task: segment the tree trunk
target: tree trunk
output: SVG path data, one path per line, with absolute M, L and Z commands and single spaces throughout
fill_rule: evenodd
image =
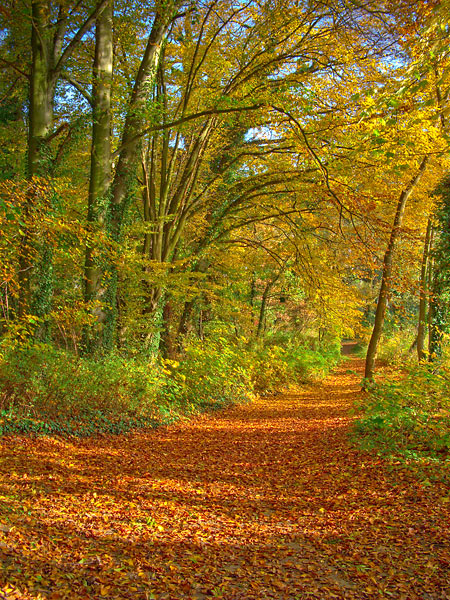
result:
M 428 284 L 428 289 L 430 292 L 430 296 L 429 300 L 427 320 L 428 330 L 428 359 L 431 360 L 431 358 L 434 340 L 433 339 L 433 300 L 432 291 L 433 285 L 434 263 L 434 259 L 431 253 L 429 261 L 427 282 Z M 434 228 L 431 232 L 430 248 L 434 248 L 433 247 Z
M 257 341 L 260 337 L 262 332 L 265 327 L 265 321 L 267 305 L 269 293 L 284 271 L 286 267 L 287 262 L 285 262 L 280 269 L 279 273 L 272 280 L 268 282 L 263 292 L 261 302 L 256 334 L 255 337 Z
M 120 151 L 115 175 L 111 187 L 109 219 L 110 236 L 114 242 L 120 241 L 124 217 L 128 200 L 134 184 L 142 131 L 144 128 L 146 116 L 146 105 L 150 90 L 156 79 L 157 69 L 163 42 L 173 17 L 173 13 L 180 3 L 180 0 L 165 3 L 163 13 L 156 13 L 143 58 L 140 65 L 128 108 L 120 147 Z M 116 323 L 117 317 L 116 302 L 118 279 L 116 264 L 109 265 L 110 275 L 107 291 L 105 295 L 105 307 L 106 311 L 104 337 L 104 344 L 107 349 L 112 349 L 116 335 Z
M 446 272 L 447 264 L 443 263 L 441 250 L 440 257 L 436 251 L 433 263 L 433 271 L 430 286 L 429 330 L 429 360 L 434 361 L 442 355 L 442 343 L 447 323 L 447 314 L 448 310 L 446 301 L 443 297 L 448 290 Z
M 263 326 L 267 307 L 268 296 L 275 282 L 271 280 L 266 286 L 263 292 L 261 302 L 258 321 L 256 333 L 256 340 L 259 339 L 263 330 Z
M 188 330 L 188 324 L 196 302 L 200 298 L 198 296 L 186 302 L 185 303 L 181 315 L 180 319 L 176 338 L 178 347 L 180 348 L 182 344 L 182 338 L 187 334 Z M 192 269 L 192 273 L 200 273 L 204 274 L 207 272 L 211 265 L 210 261 L 206 258 L 199 258 Z
M 173 342 L 171 330 L 172 312 L 172 306 L 170 300 L 167 300 L 164 305 L 162 316 L 162 327 L 160 343 L 160 349 L 163 356 L 170 359 L 175 357 L 175 350 Z
M 424 346 L 426 329 L 427 315 L 428 288 L 427 283 L 427 277 L 429 265 L 429 259 L 432 223 L 430 217 L 428 220 L 426 233 L 421 267 L 420 282 L 419 314 L 418 321 L 417 341 L 416 346 L 419 363 L 425 359 L 425 353 Z
M 430 297 L 430 348 L 429 359 L 432 361 L 442 356 L 442 343 L 444 336 L 449 330 L 449 323 L 450 305 L 449 301 L 450 285 L 450 270 L 449 263 L 450 251 L 450 177 L 446 176 L 439 186 L 439 192 L 441 196 L 441 200 L 438 205 L 437 215 L 437 228 L 438 236 L 433 251 L 433 273 Z
M 441 287 L 438 281 L 439 276 L 435 270 L 432 283 L 432 298 L 430 304 L 430 314 L 429 323 L 430 327 L 429 332 L 429 360 L 432 362 L 441 356 L 442 348 L 443 333 L 445 322 L 445 312 L 443 308 L 440 296 L 442 291 Z
M 449 181 L 448 176 L 441 184 L 441 193 L 443 197 L 445 209 L 445 215 L 439 215 L 439 234 L 434 254 L 430 262 L 429 285 L 430 295 L 428 320 L 429 336 L 428 358 L 430 363 L 441 356 L 443 336 L 447 318 L 445 304 L 442 295 L 448 286 L 446 282 L 447 277 L 445 273 L 448 269 L 449 249 L 448 239 L 444 244 L 445 248 L 444 257 L 442 251 L 442 238 L 448 238 L 450 232 L 450 220 L 448 210 L 448 197 Z M 434 66 L 436 95 L 442 132 L 445 136 L 447 129 L 447 120 L 444 111 L 444 100 L 441 88 L 438 84 L 439 76 L 436 62 Z
M 369 381 L 373 380 L 375 361 L 379 343 L 382 333 L 387 303 L 388 296 L 390 289 L 390 281 L 392 270 L 393 257 L 397 240 L 399 236 L 406 204 L 408 199 L 424 173 L 428 160 L 428 156 L 424 156 L 417 173 L 411 180 L 401 194 L 398 201 L 392 229 L 383 261 L 382 277 L 375 317 L 375 321 L 366 356 L 365 371 L 365 379 Z
M 184 306 L 180 320 L 177 335 L 177 343 L 180 348 L 181 342 L 183 337 L 188 333 L 188 324 L 194 307 L 195 299 L 192 299 L 184 304 Z
M 49 158 L 45 152 L 46 138 L 50 132 L 53 124 L 53 104 L 54 86 L 51 79 L 48 34 L 48 20 L 49 4 L 48 0 L 32 0 L 32 26 L 31 37 L 32 61 L 30 77 L 29 114 L 28 157 L 28 173 L 29 177 L 46 175 L 49 167 Z
M 121 142 L 121 149 L 112 188 L 111 209 L 111 232 L 114 240 L 120 240 L 123 213 L 128 194 L 134 182 L 141 138 L 140 136 L 145 124 L 146 113 L 145 109 L 151 87 L 155 82 L 162 44 L 169 27 L 172 15 L 169 6 L 162 15 L 157 12 L 135 83 L 128 109 Z M 179 4 L 171 2 L 172 8 Z
M 49 158 L 46 152 L 46 138 L 49 134 L 53 125 L 53 101 L 54 87 L 51 80 L 48 35 L 48 22 L 49 4 L 48 0 L 32 0 L 32 7 L 31 50 L 32 54 L 29 94 L 29 118 L 27 176 L 31 180 L 35 177 L 46 177 L 49 166 Z M 35 187 L 31 181 L 23 219 L 25 224 L 19 250 L 19 269 L 18 280 L 19 284 L 18 313 L 20 319 L 31 311 L 31 279 L 34 267 L 35 248 L 33 246 L 32 220 L 34 207 L 38 198 Z
M 84 340 L 85 350 L 92 351 L 101 344 L 101 328 L 106 316 L 102 306 L 102 268 L 101 261 L 105 262 L 105 257 L 101 258 L 102 250 L 94 236 L 105 232 L 109 190 L 112 166 L 111 161 L 111 94 L 113 59 L 113 4 L 112 0 L 98 16 L 96 22 L 96 42 L 93 72 L 93 121 L 91 155 L 91 166 L 88 203 L 88 220 L 89 234 L 86 248 L 85 263 L 85 283 L 84 298 L 91 311 L 95 314 L 97 320 L 96 333 L 85 330 Z
M 19 283 L 18 316 L 22 317 L 31 311 L 44 322 L 42 329 L 46 329 L 45 319 L 50 311 L 53 292 L 53 256 L 51 240 L 47 239 L 37 240 L 32 225 L 34 211 L 43 187 L 36 188 L 32 180 L 36 177 L 49 181 L 54 161 L 50 153 L 49 141 L 52 137 L 54 114 L 54 99 L 56 87 L 63 68 L 91 26 L 99 12 L 103 9 L 109 0 L 99 0 L 93 11 L 73 34 L 63 50 L 63 44 L 69 21 L 69 13 L 64 6 L 64 2 L 59 3 L 59 15 L 56 23 L 51 23 L 50 14 L 53 3 L 48 0 L 31 0 L 31 61 L 29 99 L 29 117 L 27 175 L 30 180 L 29 193 L 23 216 L 25 224 L 19 250 Z M 54 209 L 55 193 L 49 186 L 44 186 L 47 204 L 45 208 L 49 213 Z M 35 290 L 32 290 L 31 280 L 35 281 Z

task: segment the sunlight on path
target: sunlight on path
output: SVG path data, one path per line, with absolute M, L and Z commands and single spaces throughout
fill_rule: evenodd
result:
M 349 408 L 359 394 L 358 377 L 347 369 L 362 371 L 360 361 L 351 357 L 323 383 L 202 418 L 155 431 L 78 441 L 12 439 L 3 444 L 0 489 L 0 549 L 3 567 L 1 586 L 11 585 L 5 598 L 89 599 L 93 598 L 174 599 L 264 599 L 393 598 L 403 600 L 443 600 L 450 598 L 449 493 L 442 484 L 425 486 L 400 469 L 392 471 L 376 457 L 358 453 L 349 442 Z

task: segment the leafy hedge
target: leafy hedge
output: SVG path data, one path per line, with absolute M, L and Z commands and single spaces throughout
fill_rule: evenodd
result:
M 244 351 L 242 345 L 231 344 L 223 337 L 216 340 L 209 340 L 202 343 L 196 339 L 189 341 L 185 347 L 183 359 L 179 362 L 165 361 L 165 365 L 173 368 L 164 388 L 164 398 L 172 405 L 180 405 L 186 409 L 194 410 L 198 408 L 217 408 L 234 403 L 250 401 L 253 397 L 252 362 L 249 354 Z
M 0 364 L 0 407 L 0 433 L 16 432 L 57 433 L 88 435 L 94 432 L 121 432 L 141 424 L 154 425 L 161 420 L 155 398 L 165 382 L 165 373 L 153 364 L 146 364 L 136 359 L 126 359 L 116 355 L 93 358 L 81 358 L 67 352 L 48 346 L 42 345 L 29 348 L 16 349 L 4 357 Z

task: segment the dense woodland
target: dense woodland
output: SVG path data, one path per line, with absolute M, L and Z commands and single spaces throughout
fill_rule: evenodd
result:
M 442 600 L 450 598 L 450 374 L 449 315 L 450 291 L 449 58 L 450 0 L 1 0 L 0 15 L 0 599 L 9 600 Z
M 76 420 L 93 410 L 140 419 L 188 411 L 203 403 L 220 404 L 324 374 L 338 360 L 341 338 L 357 338 L 367 349 L 365 386 L 373 385 L 376 355 L 409 363 L 445 362 L 448 282 L 449 193 L 448 188 L 448 7 L 446 2 L 358 0 L 159 2 L 12 0 L 1 5 L 0 71 L 1 201 L 0 332 L 2 401 L 5 415 L 69 414 Z

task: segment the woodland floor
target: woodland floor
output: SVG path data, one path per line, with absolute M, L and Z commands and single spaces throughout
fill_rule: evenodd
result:
M 213 597 L 227 599 L 391 599 L 450 599 L 450 518 L 449 490 L 441 483 L 422 481 L 403 469 L 353 449 L 349 437 L 349 408 L 359 393 L 359 377 L 349 372 L 363 367 L 358 359 L 351 358 L 323 383 L 166 428 L 129 435 L 76 440 L 11 438 L 3 441 L 0 488 L 0 551 L 3 565 L 0 598 L 89 599 L 93 598 L 201 600 Z

